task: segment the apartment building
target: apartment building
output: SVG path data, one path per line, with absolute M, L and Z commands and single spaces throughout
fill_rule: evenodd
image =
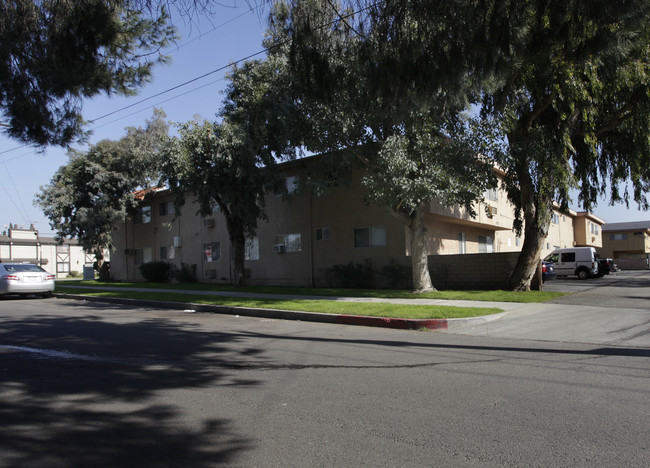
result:
M 616 264 L 622 269 L 628 269 L 633 270 L 650 268 L 650 221 L 635 222 L 609 223 L 603 226 L 602 245 L 598 250 L 599 255 L 604 258 L 613 258 Z
M 32 226 L 28 228 L 20 226 L 12 225 L 0 235 L 0 262 L 6 263 L 10 262 L 31 263 L 40 266 L 58 278 L 64 278 L 72 272 L 77 272 L 81 275 L 85 266 L 93 266 L 94 256 L 86 254 L 76 240 L 65 239 L 60 243 L 55 238 L 40 236 L 38 231 Z
M 348 168 L 345 182 L 329 189 L 319 196 L 305 185 L 316 161 L 318 156 L 282 164 L 282 169 L 289 193 L 288 199 L 267 195 L 265 206 L 269 221 L 260 220 L 256 237 L 248 240 L 246 252 L 247 284 L 272 285 L 325 286 L 330 284 L 329 274 L 335 265 L 370 264 L 378 270 L 387 265 L 410 266 L 408 229 L 383 208 L 365 201 L 360 169 Z M 195 266 L 198 280 L 205 282 L 229 282 L 232 278 L 232 254 L 224 217 L 217 208 L 209 217 L 197 216 L 198 207 L 190 198 L 176 214 L 171 191 L 164 189 L 150 191 L 135 211 L 129 214 L 125 223 L 115 226 L 111 273 L 115 279 L 130 281 L 142 280 L 138 265 L 151 261 L 167 261 L 179 267 L 183 264 Z M 478 215 L 474 218 L 462 207 L 446 207 L 434 202 L 425 217 L 428 231 L 428 249 L 431 256 L 456 256 L 516 252 L 520 251 L 522 241 L 512 230 L 514 215 L 505 193 L 495 189 L 485 194 L 485 201 L 475 208 Z M 600 225 L 598 218 L 573 212 L 563 215 L 556 211 L 545 252 L 550 252 L 554 247 L 577 245 L 575 231 L 583 218 Z M 597 239 L 586 238 L 581 241 L 600 243 Z

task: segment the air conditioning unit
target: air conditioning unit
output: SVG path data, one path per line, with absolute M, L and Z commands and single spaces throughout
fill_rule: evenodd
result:
M 278 253 L 284 253 L 285 251 L 285 245 L 283 244 L 277 244 L 273 246 L 273 252 Z
M 209 279 L 213 279 L 216 278 L 216 269 L 207 269 L 209 270 L 205 270 L 205 277 Z
M 181 236 L 175 236 L 174 235 L 173 242 L 174 247 L 182 247 Z
M 497 215 L 498 212 L 497 207 L 489 205 L 487 206 L 486 207 L 486 212 L 487 216 L 491 218 Z
M 204 219 L 203 223 L 204 227 L 208 228 L 212 228 L 214 227 L 215 223 L 214 219 Z

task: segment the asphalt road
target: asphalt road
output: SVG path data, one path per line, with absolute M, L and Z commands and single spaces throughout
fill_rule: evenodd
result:
M 648 466 L 650 418 L 650 350 L 646 348 L 458 335 L 276 320 L 120 306 L 58 299 L 0 301 L 0 467 L 159 466 L 465 466 L 469 467 L 540 466 Z

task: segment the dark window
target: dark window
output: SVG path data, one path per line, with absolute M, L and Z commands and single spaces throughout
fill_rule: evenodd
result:
M 562 253 L 561 260 L 563 262 L 575 262 L 575 252 L 565 252 L 567 253 Z

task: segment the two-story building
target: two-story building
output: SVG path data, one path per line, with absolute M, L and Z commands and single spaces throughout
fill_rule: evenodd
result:
M 81 275 L 85 266 L 93 266 L 94 256 L 86 254 L 76 240 L 65 239 L 61 243 L 52 237 L 40 236 L 38 231 L 32 225 L 28 228 L 20 226 L 12 225 L 0 237 L 0 262 L 7 263 L 12 262 L 37 264 L 58 278 L 64 278 L 74 271 Z
M 269 220 L 259 222 L 256 236 L 248 240 L 246 252 L 247 284 L 327 286 L 332 284 L 332 271 L 337 265 L 371 265 L 376 272 L 388 267 L 410 268 L 408 229 L 382 207 L 365 202 L 365 189 L 361 182 L 361 168 L 348 168 L 345 183 L 329 188 L 319 197 L 303 183 L 308 180 L 316 156 L 286 163 L 281 166 L 289 194 L 287 199 L 271 195 L 266 197 L 265 210 Z M 117 280 L 140 281 L 139 264 L 157 260 L 169 262 L 180 268 L 182 264 L 195 266 L 199 282 L 229 282 L 232 278 L 232 253 L 225 221 L 218 208 L 208 217 L 197 216 L 198 207 L 190 198 L 178 213 L 174 211 L 173 195 L 167 189 L 155 189 L 146 194 L 138 208 L 127 217 L 126 222 L 116 226 L 113 233 L 114 247 L 111 264 L 111 273 Z M 456 256 L 477 255 L 471 258 L 478 263 L 482 257 L 478 254 L 511 253 L 513 259 L 520 250 L 522 241 L 512 231 L 514 213 L 504 191 L 496 189 L 485 194 L 485 201 L 475 208 L 477 215 L 474 219 L 462 207 L 445 207 L 434 201 L 425 217 L 428 233 L 428 250 L 431 256 L 445 256 L 446 265 Z M 556 211 L 545 252 L 559 246 L 577 245 L 576 230 L 586 223 L 603 224 L 596 216 L 572 212 L 564 215 Z M 579 241 L 588 245 L 600 245 L 599 233 L 590 237 L 585 234 Z M 494 264 L 494 257 L 482 261 L 487 272 Z
M 603 227 L 602 246 L 598 251 L 600 257 L 607 258 L 613 258 L 615 263 L 622 269 L 646 269 L 650 268 L 650 221 L 640 221 L 638 222 L 606 223 Z

